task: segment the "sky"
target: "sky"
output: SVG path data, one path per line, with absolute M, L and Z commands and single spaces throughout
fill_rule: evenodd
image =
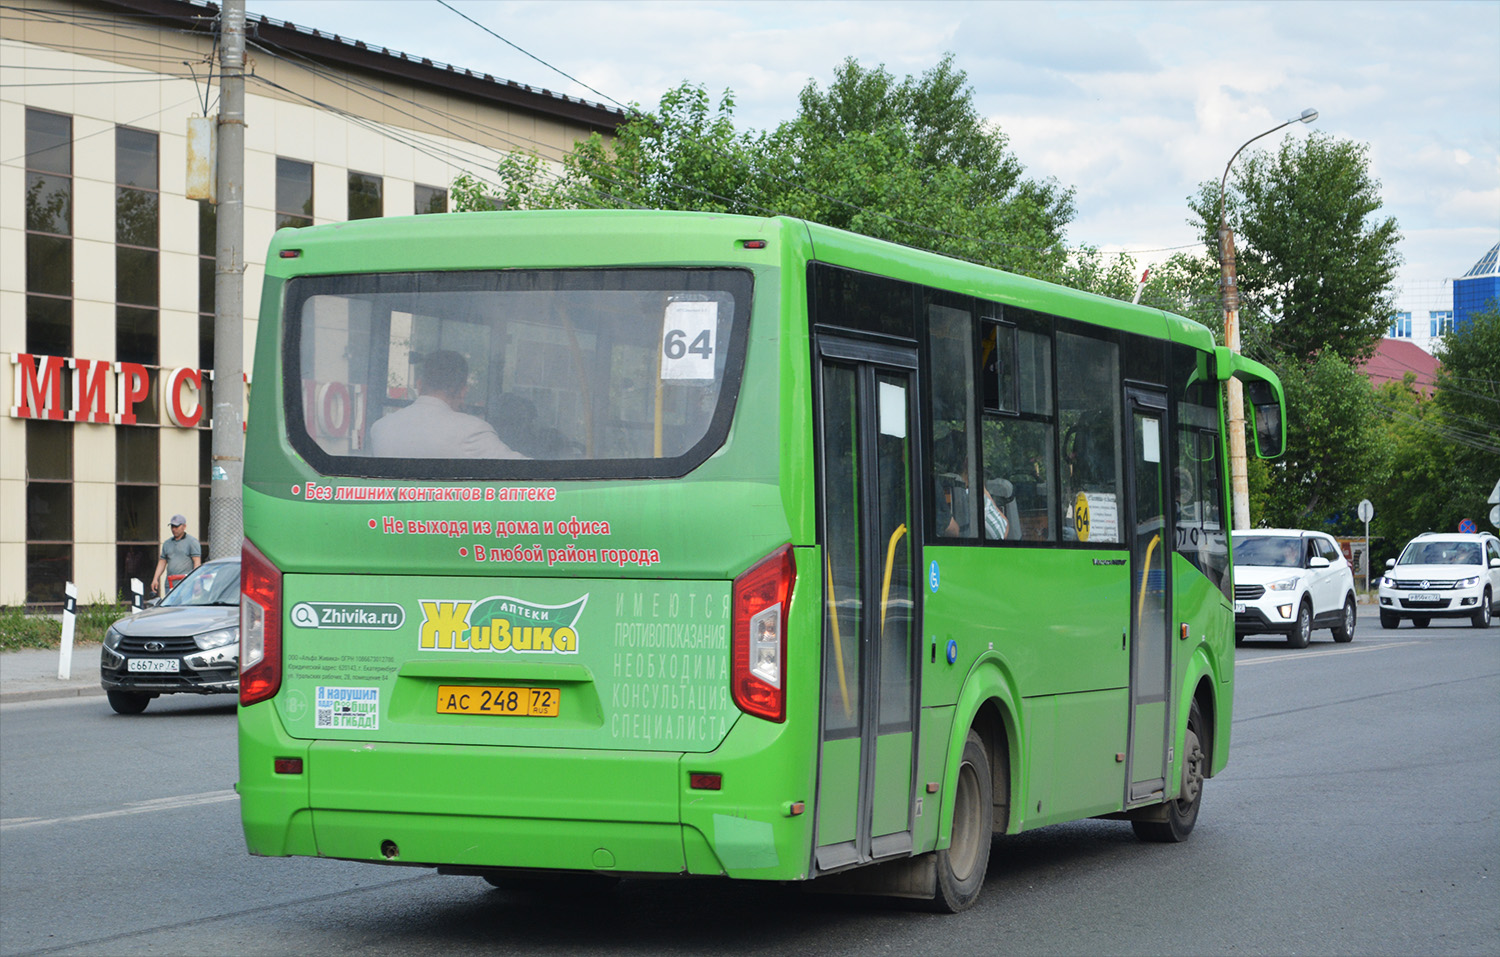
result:
M 1310 128 L 1367 145 L 1370 174 L 1381 183 L 1382 216 L 1393 216 L 1401 229 L 1398 307 L 1425 321 L 1429 310 L 1451 308 L 1452 283 L 1500 239 L 1500 2 L 1050 2 L 699 0 L 447 0 L 454 8 L 508 40 L 517 50 L 434 0 L 247 0 L 248 11 L 592 101 L 656 107 L 662 93 L 687 80 L 717 95 L 732 89 L 739 130 L 767 130 L 796 115 L 798 94 L 809 81 L 825 88 L 846 57 L 902 77 L 927 71 L 949 52 L 968 77 L 979 113 L 1001 130 L 1029 176 L 1075 188 L 1076 215 L 1066 232 L 1069 245 L 1130 252 L 1144 265 L 1198 241 L 1186 202 L 1203 181 L 1217 181 L 1240 144 L 1311 107 L 1321 114 Z M 1247 152 L 1276 149 L 1283 136 L 1306 136 L 1310 127 L 1299 123 L 1259 140 Z

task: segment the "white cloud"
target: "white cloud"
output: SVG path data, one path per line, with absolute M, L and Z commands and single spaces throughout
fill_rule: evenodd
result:
M 892 2 L 519 2 L 512 0 L 453 0 L 459 9 L 526 50 L 613 98 L 654 107 L 662 92 L 685 80 L 703 84 L 712 96 L 733 89 L 739 128 L 767 129 L 795 114 L 798 93 L 810 79 L 824 86 L 847 55 L 902 75 L 923 72 L 950 50 L 970 78 L 981 113 L 999 124 L 1030 175 L 1077 187 L 1077 214 L 1068 239 L 1109 249 L 1146 249 L 1195 242 L 1185 199 L 1205 180 L 1217 180 L 1231 154 L 1245 139 L 1310 106 L 1322 111 L 1315 129 L 1368 144 L 1371 171 L 1381 182 L 1386 215 L 1396 216 L 1403 230 L 1404 284 L 1414 287 L 1460 273 L 1500 237 L 1500 47 L 1500 5 L 1485 3 L 1076 2 L 1072 3 Z M 572 95 L 600 99 L 431 2 L 408 0 L 249 0 L 251 9 Z M 1283 135 L 1307 135 L 1300 124 L 1254 144 L 1272 149 Z

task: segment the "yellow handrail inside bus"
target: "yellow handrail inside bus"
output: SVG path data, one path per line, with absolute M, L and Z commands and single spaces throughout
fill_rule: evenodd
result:
M 894 553 L 899 539 L 906 534 L 907 528 L 904 523 L 896 528 L 889 539 L 883 580 L 881 606 L 881 633 L 883 638 L 890 586 L 893 569 Z
M 835 593 L 830 561 L 827 566 L 828 605 L 833 639 L 835 647 L 835 659 L 843 708 L 846 719 L 852 719 L 852 710 L 849 699 L 841 641 Z
M 1138 634 L 1143 620 L 1144 604 L 1147 580 L 1149 574 L 1151 555 L 1160 541 L 1160 534 L 1153 536 L 1148 546 L 1143 564 L 1141 585 L 1138 600 L 1137 623 Z

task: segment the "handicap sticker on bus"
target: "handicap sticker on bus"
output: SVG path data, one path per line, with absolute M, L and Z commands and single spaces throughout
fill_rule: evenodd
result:
M 938 561 L 935 559 L 931 561 L 929 571 L 929 584 L 930 590 L 934 593 L 938 592 L 940 581 L 940 577 Z

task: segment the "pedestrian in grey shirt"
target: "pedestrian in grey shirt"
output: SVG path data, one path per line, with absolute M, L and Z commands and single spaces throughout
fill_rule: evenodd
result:
M 152 591 L 157 592 L 165 571 L 168 591 L 182 578 L 201 564 L 201 546 L 194 537 L 186 533 L 186 518 L 181 514 L 174 514 L 170 520 L 171 536 L 163 542 L 158 563 L 151 582 Z

